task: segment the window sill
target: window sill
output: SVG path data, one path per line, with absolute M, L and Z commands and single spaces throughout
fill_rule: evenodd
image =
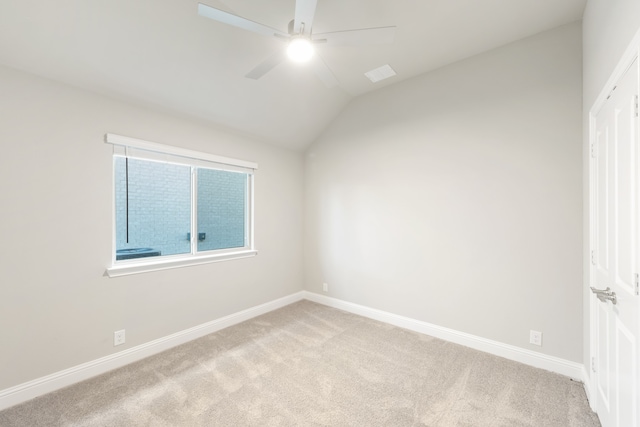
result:
M 163 270 L 203 264 L 250 257 L 257 255 L 257 250 L 244 250 L 235 252 L 228 252 L 223 254 L 209 255 L 191 256 L 187 258 L 179 258 L 156 260 L 152 262 L 151 261 L 121 264 L 107 268 L 106 273 L 109 277 L 116 277 Z

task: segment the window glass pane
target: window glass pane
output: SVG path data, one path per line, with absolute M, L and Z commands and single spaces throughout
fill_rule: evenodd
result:
M 115 157 L 116 250 L 116 260 L 190 253 L 190 243 L 187 237 L 191 226 L 191 168 L 187 166 L 156 162 L 131 158 Z
M 197 185 L 198 251 L 245 247 L 245 229 L 247 209 L 247 185 L 248 175 L 243 173 L 197 168 Z

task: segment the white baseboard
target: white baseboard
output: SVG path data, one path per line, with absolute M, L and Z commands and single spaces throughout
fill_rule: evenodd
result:
M 123 351 L 85 363 L 0 391 L 0 410 L 13 406 L 39 396 L 90 378 L 134 362 L 220 330 L 226 328 L 301 300 L 304 298 L 304 292 L 298 292 L 288 296 L 235 313 L 153 341 L 127 349 Z
M 585 378 L 584 366 L 578 363 L 528 350 L 443 327 L 406 317 L 310 292 L 304 290 L 304 299 L 308 300 L 383 322 L 475 349 L 521 363 L 553 372 L 581 381 Z
M 39 396 L 107 372 L 201 337 L 304 299 L 373 319 L 452 342 L 532 366 L 561 374 L 584 382 L 586 391 L 589 396 L 588 376 L 583 365 L 577 363 L 531 351 L 409 318 L 306 291 L 301 291 L 279 299 L 229 315 L 224 317 L 156 340 L 58 372 L 0 391 L 0 410 L 13 406 Z

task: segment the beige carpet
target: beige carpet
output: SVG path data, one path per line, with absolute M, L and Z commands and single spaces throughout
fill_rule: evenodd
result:
M 353 426 L 540 426 L 577 427 L 600 426 L 597 417 L 590 411 L 582 385 L 567 378 L 443 341 L 309 302 L 302 301 L 117 370 L 0 412 L 0 426 Z

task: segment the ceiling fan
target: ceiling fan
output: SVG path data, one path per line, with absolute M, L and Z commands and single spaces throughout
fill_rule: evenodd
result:
M 267 36 L 273 36 L 287 43 L 287 48 L 276 52 L 248 73 L 245 77 L 257 80 L 274 68 L 288 57 L 294 61 L 303 62 L 310 60 L 314 55 L 313 45 L 318 44 L 349 46 L 393 43 L 396 26 L 348 30 L 316 34 L 312 32 L 313 21 L 316 9 L 317 0 L 296 0 L 294 19 L 289 22 L 287 33 L 201 3 L 198 4 L 198 14 L 205 17 L 233 26 Z M 316 58 L 311 63 L 313 70 L 321 81 L 328 87 L 336 86 L 338 82 L 336 78 L 320 57 L 316 54 Z

